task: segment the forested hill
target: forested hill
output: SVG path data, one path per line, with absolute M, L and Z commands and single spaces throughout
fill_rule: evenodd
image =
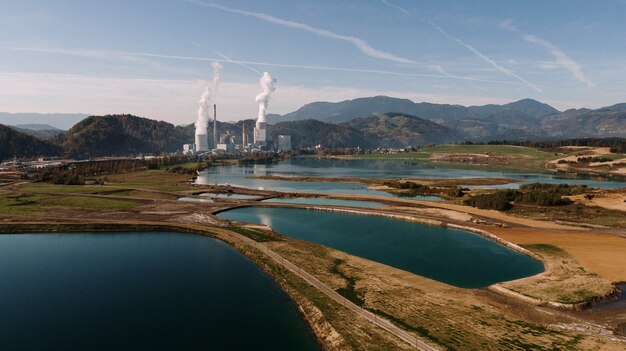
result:
M 269 135 L 272 140 L 276 140 L 278 135 L 291 135 L 293 148 L 297 148 L 314 147 L 319 144 L 330 148 L 345 147 L 355 147 L 368 148 L 378 146 L 378 140 L 374 138 L 369 138 L 361 131 L 347 124 L 335 124 L 327 123 L 311 119 L 298 121 L 280 122 L 268 127 Z
M 23 157 L 52 156 L 61 154 L 61 148 L 57 145 L 47 141 L 41 140 L 37 138 L 18 131 L 10 127 L 0 124 L 0 160 L 4 160 L 16 157 Z
M 131 115 L 107 115 L 105 116 L 91 116 L 78 123 L 69 130 L 66 135 L 57 139 L 66 157 L 83 158 L 118 155 L 145 154 L 159 154 L 163 152 L 174 152 L 182 149 L 183 144 L 194 143 L 195 129 L 193 124 L 178 126 L 169 123 Z M 228 133 L 241 136 L 241 122 L 237 124 L 218 121 L 218 135 Z M 248 123 L 250 137 L 251 138 L 253 121 Z M 209 145 L 213 144 L 212 133 L 209 129 Z
M 67 133 L 62 143 L 63 149 L 67 156 L 78 158 L 84 158 L 104 156 L 136 154 L 141 153 L 158 153 L 178 150 L 183 141 L 188 140 L 183 135 L 183 129 L 166 122 L 159 121 L 128 115 L 108 115 L 106 116 L 91 116 L 74 125 Z
M 366 139 L 372 142 L 377 146 L 391 148 L 400 148 L 408 146 L 415 146 L 436 143 L 445 143 L 459 140 L 459 134 L 454 130 L 431 121 L 414 116 L 398 113 L 387 113 L 364 118 L 355 119 L 345 124 L 364 133 Z

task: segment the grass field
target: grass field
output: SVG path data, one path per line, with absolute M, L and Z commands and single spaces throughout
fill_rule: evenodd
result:
M 346 156 L 346 158 L 361 159 L 374 159 L 415 161 L 418 162 L 437 162 L 453 164 L 461 164 L 464 166 L 479 166 L 483 167 L 487 165 L 502 168 L 533 170 L 544 170 L 547 162 L 558 158 L 563 157 L 563 153 L 558 155 L 552 152 L 545 152 L 533 148 L 507 145 L 441 145 L 420 149 L 414 152 L 404 152 L 384 154 L 370 154 L 364 155 Z M 485 157 L 480 155 L 487 155 L 490 157 Z M 579 151 L 577 150 L 570 150 L 573 152 Z
M 17 198 L 11 197 L 0 197 L 0 212 L 10 215 L 25 214 L 40 212 L 44 212 L 48 209 L 60 209 L 62 208 L 84 210 L 126 210 L 137 206 L 141 204 L 136 201 L 129 201 L 113 199 L 82 196 L 61 196 L 42 194 L 34 194 L 36 195 L 25 196 Z
M 110 185 L 123 187 L 136 188 L 140 188 L 164 191 L 175 191 L 190 190 L 194 188 L 193 186 L 187 183 L 192 177 L 188 175 L 167 172 L 164 170 L 149 170 L 145 171 L 114 174 L 107 177 Z
M 188 163 L 183 163 L 166 166 L 161 167 L 161 169 L 170 168 L 180 167 L 186 169 L 197 169 L 198 165 L 198 163 L 196 162 L 186 162 Z
M 25 184 L 20 188 L 22 192 L 52 193 L 78 193 L 93 194 L 105 191 L 112 191 L 119 190 L 118 188 L 101 186 L 97 185 L 92 186 L 90 185 L 86 186 L 76 185 L 67 185 L 53 184 L 41 182 L 42 183 L 29 183 Z
M 419 150 L 421 152 L 430 154 L 435 153 L 467 153 L 492 154 L 526 156 L 539 159 L 548 160 L 560 157 L 554 155 L 554 153 L 541 151 L 534 148 L 505 145 L 439 145 Z
M 546 270 L 543 274 L 500 284 L 501 286 L 527 296 L 543 301 L 552 301 L 567 304 L 585 303 L 591 299 L 605 296 L 613 291 L 613 286 L 606 280 L 589 271 L 579 264 L 574 257 L 564 250 L 556 246 L 548 244 L 525 244 L 525 248 L 541 256 L 545 263 Z

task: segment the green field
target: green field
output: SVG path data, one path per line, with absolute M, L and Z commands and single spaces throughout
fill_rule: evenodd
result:
M 499 157 L 502 164 L 491 165 L 499 168 L 543 170 L 547 162 L 565 156 L 562 154 L 556 154 L 552 152 L 545 152 L 533 148 L 507 145 L 458 145 L 441 145 L 419 149 L 413 152 L 383 153 L 368 154 L 364 155 L 345 156 L 346 158 L 357 159 L 367 159 L 400 160 L 422 162 L 430 162 L 453 163 L 439 160 L 432 160 L 431 158 L 441 155 L 446 155 L 455 154 L 459 155 L 476 154 L 487 154 L 493 157 Z M 484 165 L 474 165 L 470 162 L 466 163 L 453 162 L 461 165 L 471 167 L 484 167 Z
M 167 172 L 164 170 L 148 170 L 137 172 L 121 173 L 107 176 L 111 185 L 115 186 L 133 188 L 139 188 L 164 191 L 174 191 L 191 190 L 195 188 L 187 183 L 193 176 Z
M 14 215 L 38 212 L 44 212 L 48 209 L 61 209 L 66 208 L 70 209 L 89 210 L 87 209 L 98 210 L 106 209 L 109 210 L 123 210 L 132 208 L 141 204 L 136 201 L 131 201 L 83 196 L 61 196 L 41 194 L 23 196 L 18 198 L 10 197 L 4 197 L 0 198 L 0 211 L 5 214 Z
M 467 153 L 488 154 L 511 155 L 521 155 L 545 160 L 549 160 L 561 157 L 553 153 L 541 151 L 533 148 L 517 146 L 503 145 L 439 145 L 419 150 L 420 152 L 429 154 L 438 153 Z

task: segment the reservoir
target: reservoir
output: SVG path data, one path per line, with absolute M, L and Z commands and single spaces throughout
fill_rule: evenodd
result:
M 199 184 L 227 184 L 256 189 L 292 192 L 307 192 L 374 195 L 383 196 L 394 196 L 386 192 L 370 190 L 364 184 L 340 182 L 308 182 L 281 180 L 258 179 L 248 178 L 255 176 L 276 176 L 287 177 L 291 176 L 312 177 L 366 178 L 437 178 L 441 179 L 454 178 L 510 178 L 529 183 L 535 182 L 557 184 L 584 184 L 591 187 L 606 188 L 619 188 L 626 187 L 626 182 L 614 181 L 604 181 L 581 177 L 570 177 L 549 173 L 517 172 L 493 169 L 485 170 L 436 165 L 423 162 L 411 163 L 394 160 L 357 160 L 318 158 L 292 158 L 273 164 L 263 165 L 227 166 L 211 167 L 200 173 L 196 181 Z M 512 183 L 503 185 L 495 186 L 501 188 L 518 188 L 521 183 Z
M 480 288 L 499 282 L 512 280 L 537 274 L 544 270 L 541 263 L 529 257 L 475 234 L 447 228 L 427 225 L 383 217 L 301 209 L 249 207 L 221 212 L 220 217 L 230 220 L 270 225 L 275 231 L 287 236 L 321 244 L 357 256 L 398 268 L 451 285 L 466 288 Z
M 226 244 L 208 237 L 174 233 L 72 233 L 0 235 L 0 345 L 3 350 L 321 350 L 300 316 L 295 305 L 271 278 L 248 259 Z
M 336 206 L 363 207 L 382 207 L 386 205 L 378 202 L 353 200 L 333 199 L 321 197 L 293 197 L 291 198 L 273 198 L 261 201 L 264 202 L 272 202 L 279 203 L 296 204 L 313 205 Z

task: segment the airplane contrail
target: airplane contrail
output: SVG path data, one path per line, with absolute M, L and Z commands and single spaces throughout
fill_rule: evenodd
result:
M 472 46 L 468 44 L 457 38 L 453 37 L 440 27 L 435 24 L 431 21 L 427 21 L 434 29 L 438 31 L 447 38 L 454 41 L 463 46 L 472 52 L 481 59 L 508 76 L 516 79 L 522 82 L 539 93 L 544 91 L 532 83 L 498 64 L 493 60 L 482 53 Z
M 374 48 L 361 38 L 339 34 L 331 31 L 292 21 L 286 20 L 262 13 L 254 12 L 231 8 L 221 5 L 213 3 L 209 3 L 197 0 L 185 0 L 188 2 L 201 6 L 217 9 L 223 11 L 256 18 L 260 20 L 290 28 L 302 30 L 319 36 L 346 42 L 350 43 L 365 55 L 375 58 L 391 61 L 398 63 L 411 64 L 416 64 L 417 62 L 413 60 L 397 56 Z
M 239 65 L 258 74 L 258 75 L 262 75 L 264 74 L 255 69 L 240 61 L 233 60 L 232 58 L 221 53 L 217 51 L 216 52 L 216 53 L 228 61 Z
M 230 58 L 229 63 L 251 66 L 261 66 L 313 70 L 362 73 L 369 74 L 375 74 L 406 77 L 429 78 L 440 78 L 453 79 L 467 81 L 481 82 L 510 85 L 516 83 L 507 81 L 486 79 L 466 76 L 461 76 L 449 74 L 432 74 L 408 73 L 393 71 L 351 68 L 324 66 L 287 64 L 240 60 Z M 20 47 L 5 47 L 4 49 L 19 51 L 24 51 L 48 53 L 73 56 L 90 57 L 94 57 L 106 59 L 117 58 L 123 59 L 144 57 L 196 61 L 211 61 L 220 60 L 220 58 L 174 55 L 139 52 L 127 52 L 105 51 L 57 49 L 42 48 Z M 255 68 L 248 67 L 251 71 L 258 72 Z

